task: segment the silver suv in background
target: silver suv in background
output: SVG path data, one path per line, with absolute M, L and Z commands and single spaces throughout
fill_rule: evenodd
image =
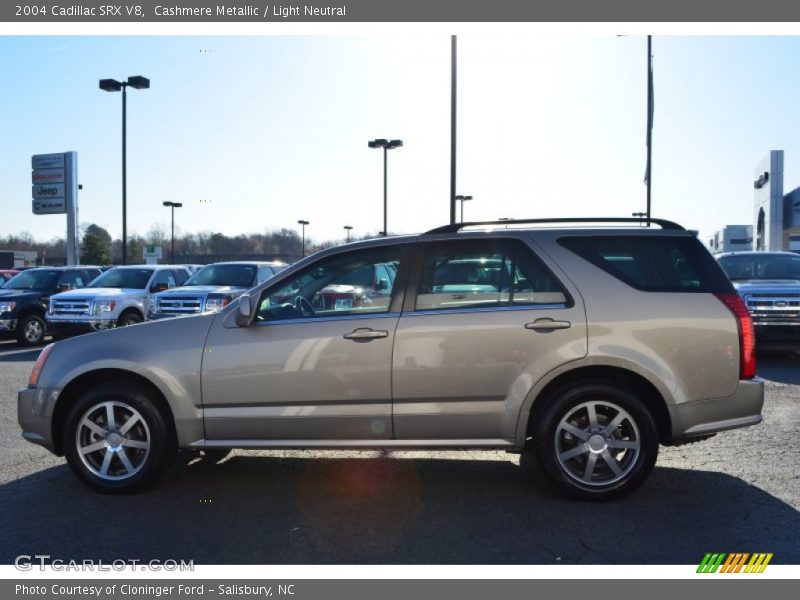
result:
M 222 262 L 208 265 L 193 274 L 183 285 L 155 295 L 147 316 L 151 319 L 195 314 L 218 311 L 247 290 L 267 280 L 288 266 L 281 262 L 258 262 L 240 261 L 238 262 Z
M 777 252 L 753 251 L 728 253 L 719 256 L 718 260 L 747 306 L 753 318 L 758 349 L 800 352 L 800 255 L 790 252 Z
M 543 220 L 450 225 L 420 235 L 382 238 L 324 250 L 297 263 L 217 311 L 186 319 L 167 319 L 59 342 L 45 348 L 35 364 L 28 387 L 19 392 L 18 412 L 24 438 L 66 458 L 74 473 L 89 486 L 105 492 L 132 492 L 152 483 L 169 467 L 178 448 L 216 451 L 232 448 L 494 448 L 534 455 L 551 482 L 573 497 L 604 500 L 626 494 L 646 480 L 656 461 L 659 444 L 677 444 L 760 422 L 764 390 L 755 373 L 753 324 L 747 309 L 718 264 L 694 236 L 673 222 L 652 220 L 663 228 L 641 228 L 637 219 L 615 219 L 615 225 L 580 227 Z M 366 267 L 393 266 L 387 288 L 363 302 L 321 302 L 319 298 Z
M 56 338 L 131 325 L 143 322 L 154 294 L 183 284 L 189 277 L 188 268 L 165 265 L 136 265 L 111 268 L 92 281 L 86 288 L 56 294 L 50 297 L 47 318 L 48 329 Z

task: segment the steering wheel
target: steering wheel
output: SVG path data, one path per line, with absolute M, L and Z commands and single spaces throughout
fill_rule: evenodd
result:
M 310 317 L 315 316 L 315 312 L 312 305 L 304 296 L 298 295 L 295 299 L 294 304 L 295 308 L 305 317 Z

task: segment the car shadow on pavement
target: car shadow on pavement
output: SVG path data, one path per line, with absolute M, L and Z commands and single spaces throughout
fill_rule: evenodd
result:
M 238 452 L 215 464 L 208 460 L 185 460 L 173 469 L 162 486 L 140 495 L 112 496 L 93 493 L 76 480 L 65 466 L 53 467 L 0 486 L 4 517 L 0 522 L 0 563 L 11 563 L 18 554 L 48 554 L 54 559 L 181 559 L 202 564 L 400 563 L 405 564 L 698 564 L 706 552 L 774 552 L 774 563 L 800 563 L 799 511 L 762 490 L 724 473 L 658 467 L 641 489 L 625 499 L 602 503 L 577 502 L 556 495 L 538 473 L 530 473 L 509 460 L 418 459 L 402 457 L 310 458 L 263 456 Z

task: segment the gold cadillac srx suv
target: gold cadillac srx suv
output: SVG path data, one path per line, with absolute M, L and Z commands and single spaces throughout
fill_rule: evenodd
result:
M 167 469 L 179 448 L 223 452 L 230 448 L 491 448 L 534 454 L 547 477 L 564 492 L 581 498 L 606 499 L 628 493 L 642 483 L 653 469 L 659 445 L 703 439 L 716 432 L 760 423 L 764 384 L 755 377 L 754 335 L 750 314 L 720 267 L 693 235 L 671 221 L 651 220 L 656 227 L 639 227 L 640 220 L 622 218 L 506 221 L 445 226 L 420 235 L 383 238 L 327 249 L 297 263 L 216 313 L 152 322 L 61 341 L 45 348 L 36 362 L 28 387 L 19 392 L 19 420 L 25 438 L 62 456 L 81 480 L 101 492 L 130 492 L 150 484 Z M 361 271 L 382 274 L 366 288 L 355 291 Z M 331 294 L 345 285 L 348 294 Z

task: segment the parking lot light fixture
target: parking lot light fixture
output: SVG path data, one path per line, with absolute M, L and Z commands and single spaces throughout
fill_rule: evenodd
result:
M 463 223 L 464 221 L 464 216 L 463 212 L 464 208 L 464 202 L 472 200 L 474 196 L 468 195 L 456 195 L 454 200 L 462 202 L 461 203 L 460 218 L 460 222 Z
M 302 229 L 302 256 L 304 259 L 305 255 L 305 227 L 310 224 L 310 222 L 306 220 L 298 220 L 297 222 L 301 225 Z
M 344 228 L 346 231 L 346 240 L 349 244 L 350 240 L 350 233 L 353 228 L 352 226 L 346 225 L 345 224 Z
M 174 212 L 175 208 L 179 208 L 182 207 L 182 203 L 166 201 L 164 201 L 163 205 L 171 208 L 171 250 L 170 263 L 174 265 L 175 257 L 175 246 L 174 248 L 175 236 L 174 226 L 175 224 L 175 214 Z
M 387 222 L 387 209 L 388 205 L 387 198 L 387 155 L 388 151 L 403 146 L 403 141 L 398 139 L 388 140 L 383 138 L 379 138 L 368 142 L 368 147 L 375 149 L 382 148 L 384 157 L 383 166 L 384 166 L 383 173 L 384 174 L 383 181 L 384 210 L 383 229 L 382 235 L 386 236 L 388 231 Z
M 127 265 L 127 226 L 126 177 L 126 93 L 127 87 L 131 87 L 135 89 L 149 89 L 150 85 L 150 80 L 142 75 L 128 77 L 127 81 L 118 81 L 114 79 L 103 79 L 99 80 L 99 88 L 104 91 L 111 92 L 117 92 L 122 91 L 122 265 Z

